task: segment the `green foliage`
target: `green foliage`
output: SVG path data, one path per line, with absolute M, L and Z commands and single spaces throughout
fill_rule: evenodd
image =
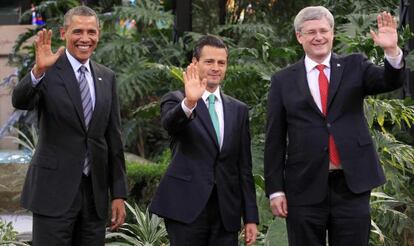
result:
M 283 220 L 275 220 L 270 212 L 268 200 L 263 191 L 263 155 L 265 120 L 267 93 L 271 76 L 274 72 L 296 61 L 303 53 L 301 46 L 297 44 L 293 29 L 293 19 L 300 8 L 309 5 L 325 5 L 335 14 L 336 28 L 335 51 L 342 54 L 354 52 L 363 52 L 375 63 L 379 64 L 383 62 L 382 50 L 374 45 L 369 35 L 369 30 L 376 27 L 376 13 L 386 10 L 397 13 L 397 0 L 364 0 L 360 1 L 344 0 L 340 2 L 331 0 L 319 1 L 308 0 L 300 1 L 257 1 L 235 0 L 234 5 L 228 9 L 226 24 L 221 26 L 215 21 L 203 22 L 217 16 L 209 14 L 196 20 L 195 25 L 199 30 L 221 36 L 229 46 L 229 65 L 223 89 L 226 93 L 246 103 L 250 109 L 250 122 L 252 141 L 253 169 L 256 181 L 260 218 L 262 222 L 260 229 L 261 233 L 257 245 L 274 245 L 276 239 L 282 239 L 281 245 L 286 245 Z M 168 137 L 160 124 L 159 107 L 160 97 L 169 90 L 182 88 L 182 70 L 189 62 L 187 58 L 195 42 L 202 34 L 194 32 L 188 33 L 176 43 L 171 39 L 173 15 L 162 8 L 158 1 L 148 0 L 139 0 L 137 6 L 123 7 L 114 7 L 113 13 L 100 16 L 102 23 L 102 34 L 100 43 L 94 55 L 95 60 L 113 69 L 117 75 L 119 94 L 121 102 L 122 130 L 127 149 L 142 156 L 151 156 L 163 165 L 143 165 L 128 163 L 128 178 L 131 189 L 131 197 L 143 207 L 148 204 L 159 181 L 166 169 L 170 158 L 170 151 L 162 151 L 168 148 Z M 413 233 L 413 209 L 414 185 L 413 164 L 414 156 L 408 132 L 413 123 L 413 109 L 400 100 L 385 100 L 374 97 L 366 99 L 364 107 L 368 123 L 377 146 L 378 152 L 388 180 L 386 184 L 374 192 L 371 200 L 373 225 L 370 245 L 404 245 Z M 36 33 L 34 29 L 21 37 L 16 46 L 12 60 L 20 64 L 20 76 L 26 74 L 33 64 L 34 53 L 33 46 L 22 47 L 23 42 Z M 205 14 L 211 7 L 208 1 L 198 1 L 194 13 Z M 119 24 L 119 20 L 134 19 L 138 26 L 131 30 L 122 29 Z M 412 36 L 407 26 L 399 30 L 400 47 Z M 57 34 L 58 20 L 61 20 L 61 12 L 56 11 L 56 18 L 49 18 L 48 25 Z M 406 57 L 406 67 L 414 69 L 414 52 Z M 58 35 L 54 35 L 53 43 L 54 49 L 63 43 L 58 40 Z M 249 3 L 253 6 L 253 10 L 248 10 Z
M 111 246 L 126 246 L 130 245 L 137 246 L 159 246 L 164 245 L 167 241 L 167 233 L 163 224 L 163 220 L 154 214 L 150 214 L 148 210 L 142 211 L 136 203 L 133 208 L 130 204 L 126 203 L 127 209 L 134 219 L 134 223 L 125 223 L 119 228 L 119 232 L 111 232 L 106 235 L 107 243 L 104 245 Z
M 130 189 L 129 198 L 141 206 L 146 207 L 150 202 L 154 193 L 155 193 L 157 187 L 168 166 L 167 164 L 145 164 L 131 163 L 127 163 L 126 167 L 127 169 L 128 185 Z
M 271 212 L 269 201 L 265 194 L 264 189 L 265 188 L 263 175 L 254 175 L 256 187 L 257 204 L 259 209 L 259 217 L 260 223 L 258 228 L 260 232 L 258 236 L 257 241 L 255 245 L 259 246 L 271 246 L 275 245 L 282 246 L 288 246 L 287 235 L 287 231 L 284 219 L 279 218 L 275 218 Z
M 5 246 L 28 246 L 30 245 L 22 242 L 18 242 L 17 240 L 17 236 L 18 232 L 14 230 L 12 223 L 13 222 L 9 222 L 7 223 L 1 219 L 0 220 L 0 245 Z
M 36 7 L 36 12 L 41 13 L 44 18 L 49 22 L 50 21 L 58 22 L 58 21 L 64 19 L 62 18 L 66 11 L 68 10 L 79 5 L 79 1 L 75 0 L 51 0 L 47 1 L 43 1 L 39 4 Z M 30 22 L 32 16 L 31 9 L 28 9 L 22 14 L 20 18 L 20 22 Z
M 16 240 L 17 232 L 18 231 L 15 231 L 11 222 L 6 223 L 6 222 L 1 219 L 0 220 L 0 244 L 4 241 L 11 241 Z

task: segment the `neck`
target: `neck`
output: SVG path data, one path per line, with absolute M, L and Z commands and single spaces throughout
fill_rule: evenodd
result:
M 212 84 L 207 83 L 206 89 L 208 92 L 213 93 L 217 90 L 218 86 L 217 84 L 212 85 Z
M 329 55 L 329 54 L 323 57 L 314 57 L 308 56 L 311 60 L 319 64 L 320 64 L 326 60 L 326 59 Z

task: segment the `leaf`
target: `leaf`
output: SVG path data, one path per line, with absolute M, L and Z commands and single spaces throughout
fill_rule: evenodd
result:
M 265 239 L 265 245 L 268 246 L 288 246 L 287 232 L 285 220 L 280 218 L 275 218 L 271 224 L 266 234 Z

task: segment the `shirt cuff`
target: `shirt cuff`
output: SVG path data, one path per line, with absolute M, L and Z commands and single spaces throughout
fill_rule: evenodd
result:
M 401 69 L 403 67 L 402 56 L 403 58 L 403 53 L 401 49 L 399 48 L 398 47 L 399 53 L 400 54 L 394 57 L 389 56 L 385 54 L 385 58 L 390 64 L 393 68 L 397 69 Z
M 42 74 L 42 76 L 38 79 L 36 79 L 33 73 L 33 71 L 32 69 L 30 73 L 31 75 L 31 79 L 33 88 L 34 87 L 36 87 L 43 78 L 45 75 L 46 74 Z
M 280 192 L 276 192 L 271 194 L 269 197 L 270 201 L 271 200 L 277 197 L 284 196 L 285 196 L 285 193 L 281 191 Z
M 186 106 L 184 102 L 185 102 L 186 99 L 184 98 L 185 99 L 181 102 L 181 106 L 183 110 L 187 117 L 187 118 L 191 118 L 190 117 L 193 111 L 197 105 L 197 104 L 191 109 Z

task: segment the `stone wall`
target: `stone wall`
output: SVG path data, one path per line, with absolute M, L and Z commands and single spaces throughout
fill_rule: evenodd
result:
M 0 35 L 0 83 L 5 78 L 12 74 L 16 74 L 16 68 L 9 65 L 8 62 L 8 57 L 11 52 L 16 40 L 20 34 L 26 32 L 28 28 L 34 28 L 30 25 L 0 25 L 0 33 L 3 35 Z M 0 87 L 0 125 L 2 127 L 14 110 L 11 104 L 11 88 L 5 87 Z M 0 149 L 17 149 L 18 146 L 9 139 L 0 139 Z M 32 43 L 32 40 L 28 41 Z
M 6 164 L 0 163 L 0 214 L 7 213 L 14 213 L 18 212 L 22 210 L 20 206 L 20 195 L 24 181 L 25 176 L 29 165 L 27 164 Z

